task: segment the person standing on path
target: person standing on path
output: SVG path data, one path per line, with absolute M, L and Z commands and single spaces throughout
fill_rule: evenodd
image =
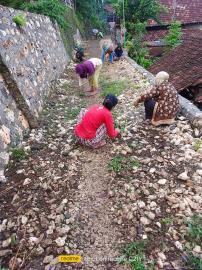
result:
M 151 123 L 156 126 L 163 124 L 168 124 L 168 125 L 173 123 L 178 112 L 180 107 L 179 106 L 179 101 L 178 94 L 176 90 L 173 85 L 168 82 L 169 78 L 169 74 L 163 71 L 161 71 L 156 75 L 155 80 L 155 86 L 149 91 L 142 95 L 137 99 L 134 102 L 134 106 L 137 106 L 139 103 L 144 102 L 146 119 L 150 121 L 151 119 Z
M 105 139 L 107 135 L 111 138 L 114 138 L 118 136 L 119 132 L 118 130 L 114 128 L 114 122 L 111 110 L 117 105 L 118 101 L 117 97 L 109 93 L 105 98 L 102 105 L 95 104 L 88 109 L 82 109 L 78 117 L 78 122 L 74 129 L 75 136 L 76 138 L 76 142 L 82 145 L 90 147 L 94 149 L 100 148 L 106 144 Z
M 79 79 L 88 79 L 90 87 L 90 89 L 85 92 L 90 92 L 86 95 L 90 96 L 94 95 L 98 93 L 98 89 L 99 85 L 98 86 L 99 75 L 102 67 L 102 63 L 101 59 L 97 58 L 90 58 L 90 59 L 82 63 L 77 65 L 75 69 L 76 73 L 79 75 Z

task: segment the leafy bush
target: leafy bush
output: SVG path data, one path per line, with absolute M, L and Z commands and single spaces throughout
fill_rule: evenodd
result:
M 67 22 L 65 19 L 65 15 L 67 8 L 67 6 L 63 4 L 58 0 L 39 0 L 37 1 L 23 4 L 21 8 L 26 9 L 31 12 L 39 14 L 42 14 L 46 16 L 49 16 L 52 21 L 54 22 L 56 21 L 60 27 L 64 28 L 68 27 Z
M 128 55 L 137 62 L 137 63 L 145 68 L 148 68 L 152 63 L 153 62 L 149 59 L 149 55 L 147 47 L 146 47 L 142 41 L 143 37 L 146 32 L 146 23 L 143 23 L 139 22 L 136 24 L 131 24 L 130 26 L 131 32 L 133 27 L 134 28 L 133 31 L 134 32 L 133 37 L 130 35 L 128 35 L 128 39 L 126 43 L 126 46 L 128 51 Z
M 17 26 L 22 27 L 26 25 L 26 21 L 25 17 L 21 14 L 19 14 L 13 17 L 13 22 L 15 22 Z
M 177 21 L 173 21 L 169 27 L 169 31 L 167 35 L 164 39 L 169 49 L 172 49 L 181 44 L 181 39 L 182 33 L 181 26 L 181 22 Z

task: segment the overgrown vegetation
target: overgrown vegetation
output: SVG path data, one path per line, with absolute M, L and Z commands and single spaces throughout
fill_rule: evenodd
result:
M 129 37 L 126 43 L 127 48 L 129 56 L 134 59 L 137 63 L 145 68 L 148 68 L 152 63 L 152 62 L 149 58 L 149 53 L 147 47 L 144 45 L 143 40 L 144 35 L 146 32 L 146 22 L 142 23 L 141 22 L 137 22 L 134 26 L 134 28 L 135 30 L 133 35 L 128 35 Z
M 22 27 L 26 25 L 26 18 L 21 14 L 17 14 L 19 15 L 14 16 L 12 20 L 14 21 L 12 22 L 15 22 L 17 26 Z
M 106 27 L 105 16 L 104 10 L 103 8 L 105 3 L 101 0 L 76 0 L 75 3 L 75 5 L 76 13 L 80 21 L 85 22 L 85 28 L 91 30 L 92 28 L 96 28 L 103 31 Z
M 145 265 L 145 257 L 144 252 L 146 243 L 143 241 L 139 241 L 135 242 L 135 241 L 126 246 L 123 250 L 122 252 L 123 254 L 119 259 L 118 257 L 118 262 L 119 264 L 130 265 L 131 269 L 134 270 L 149 270 Z
M 11 151 L 11 157 L 13 160 L 18 162 L 19 161 L 25 159 L 27 155 L 24 149 L 20 148 L 12 148 Z
M 116 81 L 112 81 L 106 80 L 101 82 L 101 86 L 103 90 L 102 90 L 101 94 L 104 98 L 107 94 L 113 94 L 117 96 L 119 96 L 122 92 L 127 86 L 127 82 L 124 80 Z
M 67 6 L 63 4 L 62 3 L 61 1 L 57 0 L 40 0 L 32 2 L 28 3 L 24 3 L 21 7 L 23 8 L 21 9 L 26 9 L 31 12 L 48 16 L 54 22 L 56 21 L 60 27 L 65 28 L 68 26 L 67 22 L 65 19 L 65 15 L 67 8 Z
M 175 22 L 172 22 L 168 29 L 169 29 L 168 33 L 164 39 L 166 44 L 167 45 L 169 50 L 172 49 L 181 44 L 182 30 L 181 26 L 181 22 L 177 21 L 173 21 Z

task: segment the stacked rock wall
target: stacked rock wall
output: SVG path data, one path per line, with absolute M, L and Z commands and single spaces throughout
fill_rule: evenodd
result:
M 2 6 L 0 6 L 0 181 L 3 176 L 3 169 L 8 160 L 8 154 L 6 154 L 9 145 L 15 145 L 22 139 L 23 133 L 26 129 L 37 127 L 37 120 L 39 112 L 42 110 L 44 97 L 47 96 L 52 82 L 56 80 L 64 70 L 69 60 L 69 57 L 66 52 L 61 37 L 60 32 L 57 25 L 53 24 L 48 17 L 20 11 Z M 21 14 L 26 18 L 26 25 L 22 27 L 18 27 L 13 21 L 14 16 Z

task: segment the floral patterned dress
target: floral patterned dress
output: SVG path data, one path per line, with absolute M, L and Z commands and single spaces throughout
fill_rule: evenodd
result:
M 154 87 L 149 91 L 139 97 L 137 101 L 138 103 L 143 102 L 149 100 L 153 98 L 156 102 L 153 113 L 152 120 L 152 124 L 156 126 L 163 124 L 172 124 L 174 121 L 176 116 L 179 111 L 180 107 L 179 102 L 178 93 L 174 87 L 173 85 L 168 82 L 163 82 L 160 86 L 156 86 Z

